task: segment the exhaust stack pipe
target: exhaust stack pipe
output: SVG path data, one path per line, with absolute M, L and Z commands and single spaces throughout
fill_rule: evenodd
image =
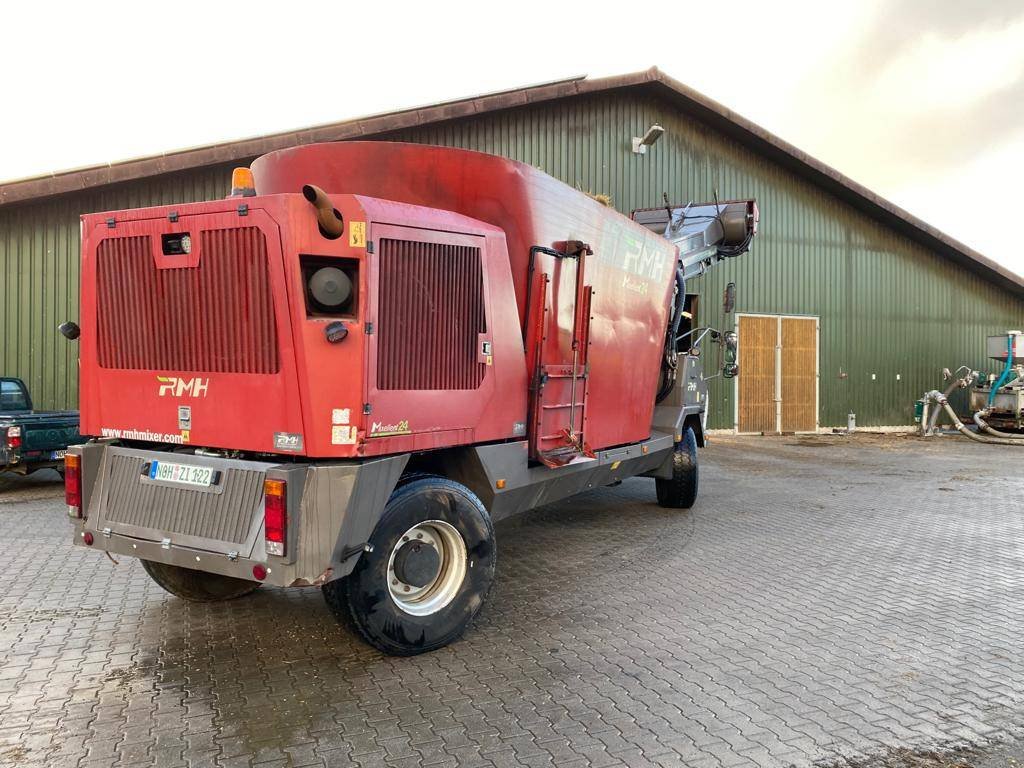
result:
M 330 239 L 336 239 L 344 233 L 344 222 L 342 216 L 338 210 L 334 208 L 328 195 L 320 188 L 314 185 L 303 185 L 302 193 L 306 200 L 312 204 L 317 210 L 317 218 L 320 231 L 323 236 Z

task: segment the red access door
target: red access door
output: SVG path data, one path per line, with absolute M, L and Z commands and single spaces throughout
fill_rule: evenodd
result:
M 588 353 L 592 288 L 585 284 L 586 257 L 593 253 L 586 244 L 571 240 L 563 251 L 538 247 L 531 249 L 529 298 L 527 310 L 528 344 L 532 372 L 528 432 L 531 458 L 554 468 L 573 461 L 593 459 L 593 454 L 585 440 L 587 418 L 586 407 L 589 385 Z
M 388 224 L 373 224 L 373 235 L 378 251 L 370 266 L 371 289 L 368 315 L 377 327 L 369 338 L 367 377 L 368 397 L 367 440 L 418 434 L 424 447 L 458 441 L 457 430 L 468 430 L 481 423 L 483 413 L 495 390 L 495 375 L 489 351 L 493 340 L 488 325 L 488 255 L 484 237 Z

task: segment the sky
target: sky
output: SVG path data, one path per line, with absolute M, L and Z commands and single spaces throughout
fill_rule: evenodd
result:
M 54 2 L 10 3 L 4 12 L 0 181 L 297 128 L 584 74 L 593 77 L 639 71 L 653 65 L 748 118 L 1017 273 L 1024 274 L 1024 250 L 1004 222 L 1020 219 L 1024 166 L 1024 0 L 863 0 L 843 3 L 800 0 L 712 3 L 505 2 L 302 2 Z

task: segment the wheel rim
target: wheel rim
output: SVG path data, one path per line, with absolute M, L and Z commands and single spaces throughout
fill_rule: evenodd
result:
M 465 543 L 460 533 L 449 523 L 438 520 L 430 520 L 418 524 L 405 532 L 391 551 L 388 564 L 388 585 L 391 598 L 401 610 L 412 615 L 423 616 L 433 614 L 445 607 L 454 599 L 466 576 L 468 556 Z M 419 542 L 436 550 L 440 563 L 436 576 L 426 584 L 418 587 L 403 581 L 396 572 L 396 559 L 402 547 L 414 542 Z

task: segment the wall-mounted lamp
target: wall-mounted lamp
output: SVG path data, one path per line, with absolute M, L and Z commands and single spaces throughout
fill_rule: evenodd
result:
M 632 151 L 637 154 L 646 154 L 647 147 L 652 145 L 664 134 L 665 130 L 663 127 L 657 124 L 653 124 L 645 133 L 642 137 L 632 137 Z

